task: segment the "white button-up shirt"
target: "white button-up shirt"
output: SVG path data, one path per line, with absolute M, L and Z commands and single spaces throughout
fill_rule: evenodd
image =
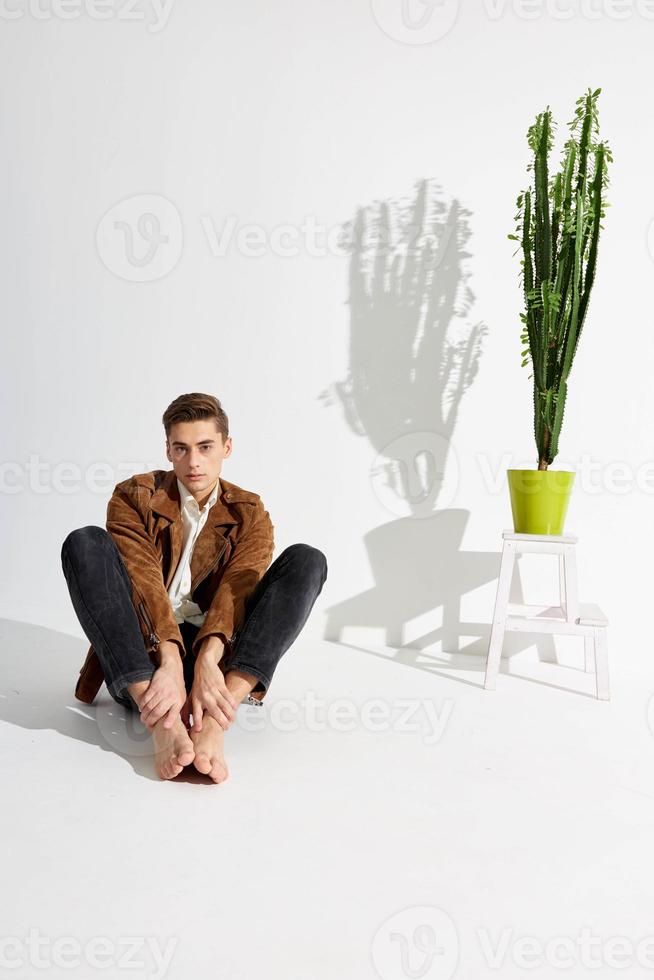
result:
M 191 601 L 191 558 L 196 540 L 206 521 L 210 509 L 216 501 L 221 488 L 219 479 L 211 495 L 201 510 L 196 500 L 178 478 L 177 483 L 180 495 L 180 504 L 184 530 L 182 554 L 168 592 L 177 624 L 186 621 L 201 627 L 206 616 L 195 602 Z

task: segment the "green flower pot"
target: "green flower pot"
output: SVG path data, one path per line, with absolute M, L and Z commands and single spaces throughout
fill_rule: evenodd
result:
M 507 469 L 514 528 L 515 533 L 547 535 L 561 535 L 562 533 L 575 475 L 574 471 L 541 470 L 531 469 Z

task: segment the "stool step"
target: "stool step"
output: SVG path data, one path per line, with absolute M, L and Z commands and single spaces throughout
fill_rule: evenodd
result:
M 562 633 L 586 633 L 589 628 L 596 627 L 604 627 L 608 625 L 608 621 L 599 606 L 594 604 L 580 603 L 579 608 L 579 615 L 575 620 L 570 622 L 566 621 L 564 609 L 560 606 L 510 603 L 508 607 L 505 625 L 507 631 Z
M 580 603 L 580 615 L 576 620 L 580 625 L 601 626 L 608 626 L 608 620 L 602 610 L 598 605 L 589 603 Z
M 530 619 L 565 620 L 565 614 L 562 606 L 510 603 L 507 614 L 511 617 Z M 580 625 L 603 626 L 608 625 L 608 620 L 599 606 L 591 603 L 579 603 L 579 610 L 580 614 L 574 621 Z

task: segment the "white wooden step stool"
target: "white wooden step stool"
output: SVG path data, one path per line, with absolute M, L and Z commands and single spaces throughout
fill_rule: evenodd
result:
M 508 530 L 503 532 L 503 547 L 493 621 L 486 663 L 484 688 L 488 690 L 495 689 L 505 632 L 515 632 L 577 635 L 584 637 L 585 671 L 595 671 L 597 699 L 610 700 L 609 684 L 607 636 L 608 620 L 598 605 L 579 603 L 577 592 L 576 545 L 578 538 L 574 535 L 538 535 L 517 533 Z M 517 554 L 526 553 L 558 554 L 560 606 L 524 605 L 509 602 L 510 589 Z

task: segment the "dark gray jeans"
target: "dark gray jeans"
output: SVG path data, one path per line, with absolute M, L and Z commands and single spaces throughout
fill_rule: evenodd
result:
M 114 540 L 104 528 L 90 525 L 71 531 L 64 540 L 61 551 L 62 566 L 73 605 L 81 626 L 100 661 L 108 690 L 114 700 L 133 709 L 136 705 L 127 689 L 128 685 L 151 677 L 156 668 L 146 649 L 136 612 L 131 600 L 132 588 L 128 573 Z M 224 674 L 236 668 L 259 679 L 254 691 L 267 690 L 278 662 L 300 633 L 327 577 L 327 560 L 319 549 L 304 543 L 296 543 L 286 548 L 270 565 L 247 600 L 243 622 L 233 639 L 231 656 L 220 664 Z M 195 659 L 192 653 L 192 642 L 200 628 L 184 621 L 180 626 L 187 654 L 183 659 L 185 681 L 188 692 L 192 684 Z

